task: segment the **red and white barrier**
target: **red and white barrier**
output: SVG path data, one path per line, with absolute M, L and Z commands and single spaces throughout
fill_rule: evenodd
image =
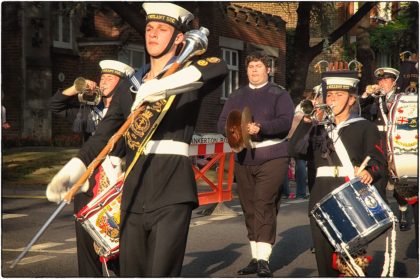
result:
M 222 135 L 216 134 L 207 134 L 203 135 L 193 135 L 193 137 L 189 149 L 189 156 L 193 156 L 208 155 L 222 153 L 230 153 L 231 149 L 228 143 L 226 138 Z
M 189 156 L 207 156 L 211 158 L 205 165 L 201 167 L 201 168 L 193 164 L 192 166 L 195 176 L 196 181 L 202 179 L 210 189 L 210 191 L 199 191 L 198 195 L 199 199 L 199 204 L 202 205 L 213 203 L 220 203 L 226 201 L 230 201 L 232 198 L 232 188 L 234 164 L 234 155 L 229 146 L 226 139 L 223 135 L 215 134 L 207 134 L 203 135 L 194 135 L 189 148 Z M 217 177 L 217 182 L 215 183 L 206 176 L 206 172 L 212 168 L 211 167 L 218 163 Z M 224 170 L 225 170 L 224 166 L 227 154 L 229 157 L 229 163 L 228 174 L 225 183 Z M 197 186 L 204 186 L 201 184 Z

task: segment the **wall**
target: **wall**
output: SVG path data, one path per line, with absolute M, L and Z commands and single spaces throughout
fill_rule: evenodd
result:
M 4 104 L 8 110 L 8 119 L 13 127 L 3 134 L 18 137 L 33 137 L 41 141 L 48 142 L 62 136 L 72 136 L 72 121 L 58 117 L 51 117 L 48 108 L 49 99 L 59 89 L 64 89 L 72 85 L 76 77 L 81 76 L 98 81 L 100 72 L 98 62 L 104 59 L 117 59 L 119 49 L 127 43 L 143 44 L 141 36 L 124 22 L 110 9 L 78 10 L 74 19 L 74 34 L 77 40 L 73 49 L 53 48 L 51 29 L 52 13 L 49 2 L 4 2 L 2 8 L 2 85 L 5 92 Z M 196 27 L 205 26 L 210 30 L 209 47 L 206 56 L 221 56 L 220 37 L 232 38 L 244 41 L 244 49 L 240 53 L 240 84 L 245 84 L 247 81 L 245 68 L 243 64 L 246 56 L 255 46 L 271 47 L 277 50 L 275 81 L 283 86 L 285 82 L 285 31 L 286 23 L 279 17 L 229 4 L 229 2 L 182 2 L 181 5 L 197 14 Z M 216 132 L 216 123 L 223 104 L 221 100 L 221 88 L 205 95 L 201 109 L 196 132 Z M 90 16 L 88 32 L 79 27 L 89 15 Z

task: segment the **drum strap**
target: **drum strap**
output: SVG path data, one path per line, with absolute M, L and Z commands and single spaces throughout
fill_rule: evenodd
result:
M 176 95 L 171 95 L 173 96 L 170 96 L 161 112 L 151 128 L 151 130 L 150 128 L 147 135 L 146 135 L 138 148 L 137 152 L 130 165 L 127 169 L 125 173 L 124 180 L 126 179 L 128 175 L 131 171 L 135 164 L 138 159 L 143 152 L 148 142 L 149 142 L 161 121 L 166 114 L 172 104 L 174 99 Z
M 338 139 L 335 141 L 334 146 L 336 153 L 340 160 L 344 168 L 346 176 L 350 177 L 348 178 L 352 180 L 355 176 L 354 175 L 354 168 L 348 155 L 348 153 L 345 147 L 340 138 L 339 136 Z
M 366 120 L 360 117 L 356 117 L 347 120 L 341 123 L 331 131 L 331 136 L 334 143 L 334 146 L 336 153 L 340 160 L 345 170 L 345 174 L 349 179 L 353 179 L 355 177 L 354 174 L 354 169 L 353 164 L 352 164 L 347 151 L 344 145 L 341 140 L 339 133 L 340 129 L 352 123 L 360 121 L 366 121 Z

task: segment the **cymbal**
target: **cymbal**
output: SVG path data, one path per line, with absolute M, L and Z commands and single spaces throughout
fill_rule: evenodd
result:
M 250 136 L 248 132 L 248 124 L 251 123 L 252 123 L 252 115 L 250 110 L 249 107 L 245 107 L 242 111 L 241 123 L 241 127 L 243 140 L 243 144 L 247 149 L 251 149 L 252 147 L 251 137 Z
M 226 126 L 225 130 L 228 142 L 233 152 L 239 153 L 244 148 L 243 141 L 241 122 L 242 114 L 240 111 L 236 110 L 232 110 L 229 114 L 227 119 Z

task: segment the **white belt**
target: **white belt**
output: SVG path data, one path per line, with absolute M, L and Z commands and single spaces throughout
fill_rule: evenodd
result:
M 329 166 L 326 166 L 322 167 L 318 167 L 317 170 L 316 176 L 319 177 L 344 177 L 348 176 L 345 168 L 344 167 L 332 166 L 334 167 Z
M 386 132 L 386 126 L 384 125 L 377 125 L 379 131 L 382 132 Z
M 273 145 L 278 144 L 283 142 L 288 138 L 283 138 L 285 139 L 279 139 L 267 140 L 260 142 L 252 142 L 252 147 L 255 148 L 259 148 Z
M 150 153 L 155 154 L 164 154 L 188 156 L 189 146 L 187 143 L 177 141 L 169 140 L 159 140 L 155 141 L 151 140 L 146 144 L 146 146 L 144 150 L 144 154 L 146 155 Z

